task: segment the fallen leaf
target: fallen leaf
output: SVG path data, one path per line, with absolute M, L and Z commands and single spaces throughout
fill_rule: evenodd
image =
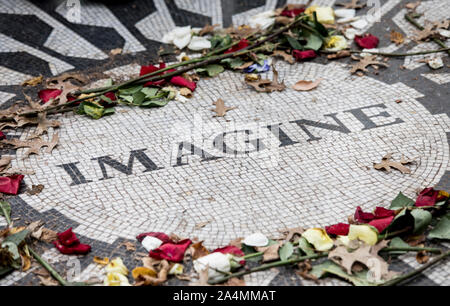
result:
M 203 245 L 203 241 L 201 241 L 196 243 L 195 243 L 190 246 L 189 249 L 193 260 L 195 260 L 199 258 L 207 255 L 210 253 Z
M 415 10 L 421 3 L 421 1 L 418 1 L 414 2 L 410 2 L 405 5 L 406 8 L 411 10 Z
M 202 222 L 195 225 L 195 229 L 200 229 L 204 227 L 212 221 L 204 221 L 206 222 Z
M 189 98 L 191 98 L 193 95 L 192 91 L 188 88 L 186 87 L 182 87 L 179 91 L 182 96 Z
M 204 269 L 199 272 L 199 277 L 198 281 L 188 284 L 191 286 L 210 286 L 208 282 L 209 278 L 209 265 L 207 264 Z
M 296 227 L 294 228 L 288 228 L 281 231 L 284 235 L 285 233 L 285 240 L 290 242 L 295 235 L 301 236 L 304 231 L 305 231 L 304 228 L 300 227 Z
M 327 58 L 330 59 L 338 59 L 351 56 L 351 55 L 350 51 L 346 50 L 342 50 L 332 54 L 327 55 Z
M 136 247 L 135 243 L 128 241 L 129 242 L 124 242 L 123 244 L 126 248 L 127 251 L 136 251 Z
M 28 195 L 36 195 L 40 193 L 44 189 L 44 185 L 40 184 L 36 185 L 32 185 L 32 188 L 29 190 L 27 192 Z
M 428 262 L 430 258 L 427 252 L 425 251 L 421 251 L 417 253 L 416 257 L 416 261 L 420 264 L 424 264 Z
M 435 29 L 435 25 L 431 23 L 426 23 L 423 29 L 424 30 L 416 30 L 413 39 L 418 42 L 427 40 L 438 34 L 437 30 Z
M 103 265 L 105 266 L 109 264 L 109 258 L 107 257 L 102 258 L 97 256 L 94 256 L 93 261 L 94 262 L 98 264 Z
M 309 273 L 312 269 L 312 266 L 309 260 L 305 260 L 307 261 L 301 262 L 298 265 L 298 269 L 296 272 L 296 274 L 304 278 L 304 279 L 314 281 L 316 284 L 319 283 L 319 279 L 315 276 Z
M 70 73 L 65 73 L 57 77 L 47 79 L 47 88 L 52 89 L 57 89 L 62 91 L 60 95 L 57 100 L 58 105 L 67 103 L 68 101 L 67 95 L 71 93 L 72 91 L 79 90 L 80 86 L 72 84 L 71 80 L 75 80 L 82 84 L 82 85 L 87 83 L 87 78 L 80 74 Z
M 123 49 L 122 51 L 122 48 L 114 48 L 116 49 L 112 49 L 110 52 L 110 54 L 114 56 L 114 55 L 118 55 L 122 53 Z
M 359 247 L 351 252 L 348 251 L 347 247 L 342 245 L 338 246 L 332 251 L 331 251 L 327 257 L 342 267 L 348 274 L 352 275 L 352 268 L 355 263 L 363 263 L 367 268 L 372 269 L 373 267 L 375 274 L 375 278 L 379 277 L 378 281 L 382 279 L 384 280 L 388 280 L 394 277 L 396 273 L 389 270 L 389 265 L 383 258 L 378 255 L 378 252 L 382 249 L 388 246 L 389 241 L 384 240 L 373 246 L 364 243 L 360 243 Z
M 360 57 L 360 58 L 353 56 L 352 57 L 353 60 L 358 60 L 358 63 L 352 65 L 352 69 L 349 71 L 353 74 L 357 73 L 359 71 L 364 72 L 368 72 L 367 67 L 370 66 L 375 66 L 373 67 L 377 69 L 377 65 L 383 66 L 385 67 L 389 67 L 389 65 L 380 61 L 376 60 L 377 55 L 366 55 L 368 56 Z
M 269 93 L 275 91 L 283 91 L 286 87 L 284 83 L 284 82 L 279 83 L 278 78 L 278 73 L 276 69 L 275 68 L 274 64 L 272 64 L 273 76 L 273 80 L 271 81 L 267 79 L 261 79 L 260 75 L 256 75 L 259 77 L 257 79 L 253 81 L 249 79 L 248 78 L 248 77 L 245 78 L 245 82 L 259 92 L 265 92 Z
M 198 34 L 200 36 L 202 36 L 213 32 L 215 28 L 219 26 L 219 24 L 216 24 L 212 25 L 207 25 L 202 28 Z
M 8 156 L 2 156 L 0 160 L 0 174 L 2 174 L 11 167 L 10 166 L 12 158 Z
M 393 42 L 397 45 L 399 45 L 403 43 L 404 42 L 404 38 L 403 34 L 400 33 L 393 30 L 390 33 L 390 38 L 391 42 Z
M 42 82 L 43 81 L 43 77 L 41 74 L 40 76 L 31 78 L 31 79 L 26 80 L 20 85 L 24 87 L 27 86 L 32 86 L 32 87 L 36 86 Z
M 167 260 L 162 260 L 161 263 L 161 268 L 158 273 L 156 277 L 144 274 L 139 276 L 135 284 L 137 286 L 149 286 L 147 285 L 155 286 L 160 285 L 166 281 L 168 273 L 170 266 Z
M 281 57 L 287 62 L 290 64 L 294 64 L 295 62 L 295 60 L 293 56 L 292 55 L 280 50 L 277 50 L 273 52 L 273 56 L 277 57 Z
M 211 109 L 217 114 L 214 116 L 219 117 L 224 117 L 227 112 L 236 108 L 237 107 L 226 107 L 224 101 L 220 98 L 215 102 L 212 104 L 215 105 L 215 109 Z
M 52 276 L 45 277 L 38 275 L 37 275 L 42 285 L 47 286 L 58 286 L 59 284 L 56 280 L 51 277 Z
M 28 157 L 31 154 L 35 154 L 39 155 L 40 151 L 41 148 L 46 147 L 47 147 L 46 153 L 51 153 L 58 143 L 59 139 L 59 137 L 58 133 L 54 133 L 51 141 L 44 141 L 40 138 L 36 138 L 32 140 L 27 141 L 17 140 L 19 139 L 4 140 L 0 142 L 2 143 L 9 144 L 14 146 L 16 148 L 29 148 L 27 152 L 24 155 L 24 157 Z
M 300 80 L 293 85 L 292 88 L 297 91 L 308 91 L 313 89 L 317 87 L 323 79 L 321 78 L 318 79 L 314 81 L 312 81 Z
M 383 157 L 381 162 L 379 163 L 374 163 L 373 167 L 377 170 L 384 170 L 390 173 L 391 167 L 396 169 L 400 171 L 401 173 L 405 174 L 409 174 L 412 172 L 411 171 L 408 167 L 404 166 L 404 165 L 412 163 L 413 161 L 404 159 L 403 154 L 400 162 L 396 162 L 391 160 L 392 156 L 392 153 L 388 153 Z
M 266 262 L 276 260 L 279 258 L 279 250 L 283 243 L 279 241 L 269 246 L 263 247 L 256 247 L 255 249 L 259 252 L 263 252 L 263 262 Z

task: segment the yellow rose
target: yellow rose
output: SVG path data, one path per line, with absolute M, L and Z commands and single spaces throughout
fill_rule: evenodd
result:
M 374 245 L 377 243 L 378 239 L 378 232 L 372 227 L 368 225 L 350 225 L 349 232 L 348 236 L 349 240 L 353 240 L 358 239 L 370 245 Z
M 104 279 L 104 285 L 107 286 L 130 286 L 130 285 L 127 278 L 123 274 L 116 272 L 111 272 L 106 275 Z
M 334 245 L 333 240 L 329 237 L 324 229 L 318 228 L 313 228 L 306 231 L 301 235 L 309 242 L 309 243 L 313 245 L 316 250 L 321 251 L 325 251 L 330 250 L 333 246 Z
M 347 42 L 344 36 L 339 35 L 335 35 L 326 39 L 325 42 L 324 46 L 325 50 L 330 51 L 339 51 L 347 48 Z
M 127 276 L 129 271 L 128 270 L 121 259 L 121 258 L 118 257 L 110 261 L 110 263 L 105 267 L 105 271 L 109 273 L 119 273 L 126 276 L 126 274 Z
M 313 17 L 313 12 L 316 12 L 317 18 L 317 19 L 320 23 L 327 24 L 334 24 L 335 20 L 334 16 L 334 12 L 332 8 L 330 7 L 319 7 L 314 5 L 309 7 L 305 10 L 305 14 L 309 15 L 312 19 Z

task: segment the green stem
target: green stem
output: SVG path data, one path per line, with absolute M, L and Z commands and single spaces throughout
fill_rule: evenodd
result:
M 440 261 L 444 259 L 450 255 L 450 251 L 447 251 L 447 252 L 440 255 L 421 267 L 411 272 L 391 280 L 386 282 L 381 285 L 384 286 L 394 286 L 401 283 L 405 281 L 409 281 L 415 277 L 420 274 L 425 270 L 434 265 Z
M 324 252 L 326 253 L 317 254 L 306 256 L 299 257 L 283 261 L 278 261 L 266 264 L 264 264 L 258 267 L 247 270 L 244 270 L 239 272 L 233 273 L 227 276 L 225 276 L 217 280 L 208 282 L 211 284 L 216 284 L 221 283 L 231 278 L 235 277 L 239 277 L 248 274 L 269 269 L 275 267 L 292 264 L 296 263 L 310 259 L 315 259 L 328 256 L 328 252 Z
M 422 26 L 414 20 L 410 14 L 405 14 L 405 19 L 413 25 L 420 30 L 424 30 L 424 27 Z M 446 44 L 437 38 L 433 37 L 432 40 L 437 44 L 443 48 L 447 48 Z M 447 50 L 447 53 L 450 54 L 450 50 Z
M 8 225 L 8 228 L 11 224 L 11 220 L 9 214 L 6 210 L 3 205 L 0 205 L 4 216 Z
M 30 252 L 37 261 L 50 273 L 52 277 L 58 281 L 62 286 L 67 286 L 68 284 L 68 282 L 62 278 L 62 276 L 55 270 L 31 248 L 29 246 L 28 248 Z
M 438 248 L 419 247 L 387 247 L 380 250 L 383 252 L 403 251 L 413 252 L 417 252 L 426 251 L 432 253 L 442 253 L 442 249 Z
M 365 53 L 383 56 L 390 57 L 400 57 L 411 56 L 428 54 L 449 51 L 450 49 L 450 48 L 446 47 L 446 48 L 435 50 L 428 50 L 419 52 L 405 53 L 392 53 L 378 52 L 366 51 L 352 50 L 348 50 L 349 53 Z M 330 54 L 334 54 L 335 52 L 320 51 L 321 53 Z

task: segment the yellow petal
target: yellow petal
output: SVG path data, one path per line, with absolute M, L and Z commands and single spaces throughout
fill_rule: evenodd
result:
M 313 228 L 306 231 L 301 235 L 309 242 L 309 243 L 313 245 L 316 250 L 321 251 L 326 251 L 332 248 L 333 246 L 333 240 L 329 237 L 324 229 L 318 228 Z
M 113 272 L 109 273 L 105 276 L 104 283 L 105 286 L 130 286 L 130 285 L 127 278 L 122 274 L 120 273 Z
M 106 272 L 111 273 L 119 273 L 124 275 L 128 275 L 128 270 L 121 259 L 121 258 L 118 257 L 114 259 L 105 267 Z
M 324 46 L 326 50 L 331 51 L 339 51 L 347 48 L 347 42 L 344 36 L 338 35 L 333 35 L 325 40 L 325 44 Z
M 321 23 L 328 24 L 332 24 L 335 22 L 333 9 L 330 7 L 319 7 L 314 5 L 309 7 L 305 10 L 305 14 L 311 16 L 309 17 L 313 18 L 313 12 L 316 12 L 317 20 Z
M 153 277 L 155 277 L 157 276 L 157 272 L 154 270 L 150 268 L 146 267 L 136 267 L 136 268 L 132 270 L 132 275 L 134 279 L 138 279 L 141 276 L 145 275 Z
M 184 267 L 184 266 L 178 263 L 177 263 L 170 269 L 169 274 L 170 275 L 179 275 L 183 273 Z
M 377 243 L 378 239 L 378 233 L 373 227 L 366 225 L 350 225 L 349 233 L 348 236 L 349 240 L 353 240 L 358 239 L 370 245 L 374 245 Z
M 98 264 L 103 265 L 107 265 L 109 262 L 109 258 L 107 257 L 102 258 L 97 256 L 94 256 L 93 261 Z

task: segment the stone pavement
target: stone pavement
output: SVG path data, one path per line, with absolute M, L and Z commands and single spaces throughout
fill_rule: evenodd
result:
M 429 186 L 450 190 L 449 137 L 450 133 L 449 58 L 440 54 L 444 59 L 445 67 L 435 71 L 419 60 L 424 56 L 388 60 L 390 67 L 359 77 L 348 74 L 350 58 L 330 63 L 322 59 L 300 64 L 277 63 L 276 67 L 288 88 L 298 80 L 324 79 L 318 88 L 309 92 L 297 92 L 291 89 L 270 94 L 253 92 L 231 71 L 214 78 L 201 80 L 193 98 L 186 103 L 172 102 L 160 109 L 123 108 L 114 115 L 97 121 L 74 115 L 61 115 L 60 142 L 52 154 L 34 155 L 24 160 L 22 150 L 1 153 L 15 156 L 13 167 L 35 171 L 24 179 L 27 186 L 42 184 L 46 187 L 40 194 L 31 196 L 25 193 L 10 199 L 17 224 L 42 219 L 51 229 L 62 230 L 72 226 L 83 241 L 92 245 L 94 251 L 89 256 L 77 258 L 61 255 L 49 247 L 43 256 L 69 275 L 75 271 L 81 281 L 101 272 L 92 261 L 93 256 L 122 256 L 129 268 L 139 263 L 122 245 L 143 231 L 159 231 L 202 239 L 209 248 L 227 244 L 230 240 L 258 231 L 276 237 L 283 228 L 324 226 L 345 220 L 358 204 L 369 210 L 380 204 L 386 206 L 400 191 L 413 198 L 417 189 Z M 85 73 L 102 72 L 114 79 L 121 79 L 139 72 L 140 65 L 155 61 L 162 35 L 177 25 L 203 26 L 217 23 L 224 27 L 243 23 L 253 14 L 300 1 L 168 0 L 125 1 L 120 4 L 81 1 L 81 23 L 71 23 L 66 1 L 53 2 L 0 0 L 0 102 L 4 108 L 23 98 L 20 83 L 39 74 L 50 76 L 73 70 Z M 381 0 L 382 21 L 367 25 L 367 31 L 381 38 L 380 51 L 412 52 L 437 47 L 432 43 L 417 46 L 411 40 L 398 47 L 389 41 L 391 29 L 412 36 L 413 28 L 403 19 L 405 0 Z M 282 268 L 246 276 L 246 284 L 275 285 L 312 285 Z M 411 167 L 412 174 L 378 172 L 371 167 L 389 152 L 398 160 L 402 155 L 416 161 Z M 425 13 L 418 22 L 442 20 L 450 15 L 450 7 L 447 0 L 423 1 L 416 11 Z M 412 284 L 450 285 L 450 265 L 448 261 L 415 280 Z M 15 272 L 0 281 L 1 285 L 39 283 L 32 272 Z M 221 97 L 228 106 L 237 106 L 223 118 L 213 118 L 212 103 Z M 405 272 L 417 266 L 414 257 L 404 255 L 394 267 Z M 112 57 L 109 50 L 122 47 L 124 54 Z M 315 0 L 312 4 L 333 5 L 335 0 Z M 32 131 L 24 130 L 8 136 L 24 137 Z M 226 154 L 217 144 L 222 138 L 228 147 Z M 345 284 L 337 279 L 322 284 Z M 367 8 L 359 11 L 359 16 L 369 12 Z

